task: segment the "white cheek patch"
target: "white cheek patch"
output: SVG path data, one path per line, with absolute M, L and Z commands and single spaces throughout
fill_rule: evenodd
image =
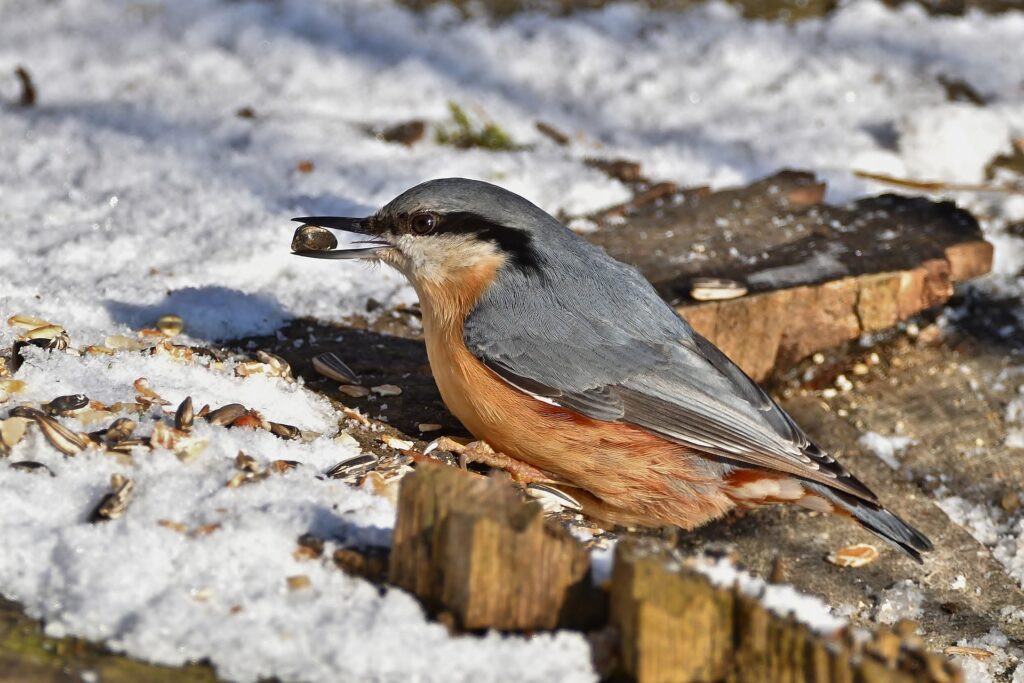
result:
M 463 272 L 494 261 L 500 254 L 493 243 L 479 240 L 467 235 L 433 235 L 425 236 L 401 235 L 394 242 L 404 256 L 407 263 L 402 270 L 410 279 L 434 283 L 457 280 Z

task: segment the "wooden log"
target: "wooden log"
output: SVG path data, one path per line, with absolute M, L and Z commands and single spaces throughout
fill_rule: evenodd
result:
M 830 635 L 817 634 L 791 615 L 781 616 L 768 610 L 758 597 L 736 587 L 714 587 L 705 576 L 659 548 L 624 539 L 617 548 L 611 590 L 610 624 L 619 634 L 618 675 L 642 683 L 912 683 L 962 683 L 962 674 L 942 656 L 926 651 L 920 639 L 913 635 L 913 627 L 896 633 L 882 626 L 867 643 L 845 631 Z
M 594 216 L 599 228 L 588 237 L 615 257 L 636 265 L 678 311 L 757 381 L 809 355 L 856 338 L 865 333 L 882 330 L 949 299 L 955 283 L 983 275 L 992 268 L 992 245 L 985 241 L 976 219 L 951 203 L 891 195 L 863 199 L 846 206 L 823 204 L 824 186 L 812 174 L 785 171 L 742 188 L 711 192 L 679 191 L 651 204 L 636 206 L 612 222 L 604 215 Z M 746 297 L 702 303 L 689 297 L 693 278 L 710 276 L 736 280 L 748 289 Z
M 591 581 L 588 551 L 561 526 L 546 522 L 540 505 L 523 501 L 507 481 L 477 476 L 450 467 L 422 464 L 402 481 L 388 574 L 390 582 L 416 595 L 432 615 L 448 612 L 458 628 L 534 631 L 566 627 L 583 627 L 602 620 L 601 599 Z
M 661 554 L 646 554 L 637 544 L 622 540 L 616 549 L 610 604 L 611 623 L 620 632 L 620 665 L 624 674 L 642 683 L 672 683 L 690 681 L 716 681 L 725 679 L 732 657 L 732 595 L 727 591 L 715 590 L 706 577 L 692 571 L 669 571 Z

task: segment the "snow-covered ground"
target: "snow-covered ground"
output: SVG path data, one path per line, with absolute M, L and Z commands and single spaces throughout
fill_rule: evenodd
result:
M 62 324 L 77 348 L 151 325 L 162 312 L 179 313 L 197 340 L 270 332 L 294 315 L 333 320 L 362 309 L 368 296 L 389 303 L 412 300 L 411 291 L 392 272 L 289 256 L 292 215 L 367 213 L 413 183 L 454 174 L 490 180 L 522 193 L 550 211 L 579 214 L 624 200 L 627 188 L 582 163 L 587 156 L 635 158 L 655 179 L 719 186 L 747 181 L 786 166 L 815 170 L 829 181 L 833 202 L 884 189 L 852 176 L 855 169 L 929 180 L 981 183 L 987 163 L 1024 135 L 1024 13 L 933 18 L 914 5 L 891 11 L 875 0 L 853 0 L 828 19 L 790 25 L 747 21 L 720 3 L 664 15 L 624 4 L 560 19 L 526 14 L 495 26 L 442 7 L 417 15 L 383 0 L 232 2 L 185 0 L 125 2 L 7 0 L 0 3 L 0 231 L 0 318 L 24 312 Z M 372 669 L 379 680 L 589 680 L 594 678 L 586 645 L 579 635 L 454 639 L 424 619 L 414 600 L 292 557 L 296 537 L 307 530 L 385 540 L 393 512 L 384 500 L 313 475 L 353 451 L 333 441 L 339 420 L 328 405 L 296 385 L 131 352 L 108 358 L 34 354 L 19 375 L 28 385 L 11 403 L 82 392 L 104 402 L 132 401 L 138 376 L 174 403 L 190 392 L 198 405 L 242 401 L 274 420 L 325 433 L 309 443 L 283 442 L 263 433 L 203 427 L 209 448 L 187 466 L 164 450 L 126 464 L 95 455 L 63 459 L 35 431 L 17 447 L 16 458 L 48 463 L 56 478 L 0 467 L 0 591 L 46 619 L 52 631 L 102 639 L 135 656 L 170 663 L 205 657 L 234 680 L 363 680 Z M 414 119 L 445 120 L 449 100 L 499 123 L 526 151 L 457 150 L 427 140 L 410 148 L 378 141 L 365 128 Z M 959 197 L 985 218 L 1001 275 L 983 286 L 1019 295 L 1024 241 L 1003 232 L 1007 222 L 1024 220 L 1024 197 L 982 194 Z M 131 514 L 112 523 L 92 525 L 84 519 L 116 470 L 137 484 Z M 259 460 L 292 459 L 310 465 L 236 490 L 224 488 L 239 448 Z M 988 101 L 985 107 L 949 101 L 940 79 L 966 82 Z M 27 67 L 39 92 L 35 108 L 19 109 L 15 66 Z M 534 128 L 542 120 L 574 136 L 572 145 L 560 148 Z M 162 519 L 192 527 L 221 524 L 213 534 L 193 537 L 157 523 Z M 308 575 L 311 588 L 289 591 L 286 578 Z M 0 346 L 12 343 L 16 330 L 0 322 Z M 247 106 L 256 118 L 235 115 Z

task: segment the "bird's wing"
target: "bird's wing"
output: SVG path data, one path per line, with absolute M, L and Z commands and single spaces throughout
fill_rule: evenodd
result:
M 736 464 L 785 472 L 853 495 L 871 502 L 878 500 L 870 490 L 819 449 L 777 404 L 711 343 L 682 323 L 684 333 L 675 339 L 654 342 L 610 324 L 595 335 L 591 324 L 575 330 L 576 334 L 548 326 L 524 326 L 511 335 L 507 327 L 492 335 L 476 321 L 466 327 L 465 341 L 470 352 L 511 385 L 546 401 L 601 421 L 619 421 L 636 425 L 709 455 Z

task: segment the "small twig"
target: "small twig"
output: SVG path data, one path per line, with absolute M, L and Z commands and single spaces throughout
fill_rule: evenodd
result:
M 36 101 L 36 91 L 29 72 L 24 67 L 19 65 L 15 70 L 15 74 L 18 78 L 21 84 L 21 92 L 19 104 L 24 107 L 31 107 L 35 105 Z
M 885 175 L 854 170 L 854 176 L 896 186 L 928 192 L 975 192 L 1024 194 L 1024 186 L 1003 186 L 979 184 L 950 183 L 942 181 L 925 181 L 910 179 L 903 179 Z

